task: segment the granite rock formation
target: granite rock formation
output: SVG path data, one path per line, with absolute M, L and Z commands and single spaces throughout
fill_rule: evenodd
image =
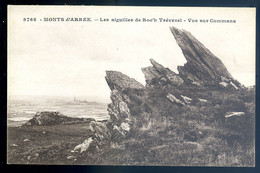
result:
M 197 85 L 206 86 L 218 86 L 221 82 L 225 82 L 229 86 L 233 88 L 238 89 L 242 85 L 233 78 L 224 65 L 221 60 L 212 53 L 201 43 L 190 33 L 187 31 L 178 29 L 174 27 L 169 27 L 177 43 L 181 49 L 185 58 L 186 58 L 187 62 L 184 66 L 179 66 L 178 68 L 179 74 L 185 82 Z
M 94 122 L 96 121 L 91 122 L 91 129 L 94 135 L 79 145 L 80 150 L 85 150 L 87 148 L 92 146 L 98 148 L 105 145 L 110 146 L 119 143 L 133 135 L 133 131 L 137 131 L 143 129 L 147 119 L 148 125 L 149 127 L 150 120 L 155 121 L 163 118 L 155 114 L 161 110 L 154 110 L 155 113 L 150 113 L 152 109 L 149 105 L 149 97 L 154 94 L 158 94 L 158 100 L 162 99 L 163 102 L 168 101 L 171 106 L 181 109 L 192 109 L 192 104 L 198 102 L 202 102 L 206 104 L 208 100 L 194 97 L 186 93 L 176 94 L 174 92 L 168 92 L 166 87 L 170 87 L 174 91 L 175 88 L 184 91 L 187 86 L 191 88 L 211 88 L 209 87 L 217 88 L 221 90 L 230 89 L 238 90 L 241 88 L 241 84 L 232 78 L 232 77 L 220 59 L 214 55 L 201 43 L 193 36 L 189 32 L 172 27 L 170 29 L 173 35 L 181 49 L 187 61 L 187 63 L 183 66 L 178 68 L 179 74 L 176 73 L 160 64 L 154 60 L 150 59 L 152 66 L 146 67 L 141 69 L 145 76 L 146 86 L 143 86 L 142 84 L 122 73 L 117 71 L 106 71 L 106 75 L 105 78 L 110 89 L 111 89 L 110 98 L 112 102 L 108 106 L 107 110 L 111 118 L 106 123 Z M 203 136 L 201 132 L 186 131 L 183 138 L 192 141 L 196 141 Z M 153 93 L 153 87 L 157 88 L 155 93 Z M 90 140 L 92 144 L 88 144 Z
M 169 85 L 177 86 L 182 85 L 192 85 L 208 87 L 218 87 L 235 89 L 236 90 L 242 87 L 240 83 L 233 78 L 224 65 L 221 60 L 212 53 L 190 33 L 184 30 L 180 30 L 172 26 L 170 29 L 172 33 L 183 53 L 183 54 L 187 61 L 183 66 L 178 66 L 179 73 L 177 74 L 169 69 L 164 67 L 153 59 L 150 59 L 152 66 L 142 68 L 142 72 L 144 73 L 147 87 L 153 87 L 156 85 L 166 86 Z
M 204 87 L 202 88 L 212 87 L 222 89 L 232 89 L 237 90 L 241 88 L 241 84 L 235 80 L 234 80 L 220 59 L 212 53 L 190 33 L 184 30 L 180 30 L 174 27 L 169 27 L 172 33 L 183 53 L 187 61 L 187 63 L 183 66 L 178 67 L 179 74 L 176 73 L 160 64 L 154 60 L 150 59 L 152 66 L 146 67 L 141 69 L 145 76 L 146 83 L 146 87 L 145 87 L 134 79 L 125 75 L 120 72 L 112 71 L 107 71 L 105 78 L 111 90 L 111 96 L 110 96 L 112 103 L 108 105 L 108 110 L 110 117 L 109 125 L 111 133 L 112 141 L 120 141 L 119 138 L 125 138 L 132 128 L 135 127 L 139 117 L 136 118 L 135 111 L 141 107 L 146 107 L 149 111 L 149 105 L 144 106 L 144 102 L 147 102 L 143 93 L 150 88 L 151 89 L 158 85 L 163 91 L 166 86 L 182 88 L 187 86 L 194 87 Z M 197 98 L 193 98 L 193 96 L 183 95 L 179 95 L 176 97 L 174 93 L 166 93 L 163 97 L 169 100 L 173 105 L 180 106 L 184 106 L 192 104 L 193 100 L 201 102 Z M 132 104 L 138 104 L 139 108 L 133 108 Z

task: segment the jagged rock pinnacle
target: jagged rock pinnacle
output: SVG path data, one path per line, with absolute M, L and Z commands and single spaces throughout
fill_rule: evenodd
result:
M 211 85 L 218 84 L 221 80 L 221 76 L 229 79 L 233 79 L 232 77 L 224 65 L 221 60 L 212 53 L 201 43 L 190 33 L 187 31 L 178 29 L 174 27 L 169 27 L 177 43 L 181 49 L 187 61 L 187 63 L 182 67 L 178 67 L 179 72 L 181 77 L 194 83 L 198 83 L 202 85 Z

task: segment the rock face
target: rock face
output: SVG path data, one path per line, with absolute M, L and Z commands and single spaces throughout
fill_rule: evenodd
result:
M 183 53 L 187 61 L 187 63 L 183 66 L 178 66 L 179 75 L 183 78 L 185 82 L 204 86 L 208 86 L 217 85 L 221 82 L 230 82 L 234 80 L 224 65 L 221 60 L 212 53 L 201 43 L 190 33 L 184 30 L 181 30 L 174 27 L 169 27 L 172 33 Z M 239 87 L 240 83 L 236 82 L 236 87 Z
M 128 77 L 128 76 L 116 71 L 106 71 L 106 76 L 105 78 L 111 90 L 110 98 L 111 98 L 112 103 L 108 105 L 108 109 L 107 109 L 110 116 L 110 120 L 108 126 L 111 132 L 111 137 L 112 141 L 117 142 L 124 138 L 130 130 L 130 126 L 132 119 L 130 118 L 132 118 L 130 110 L 128 106 L 131 102 L 130 96 L 132 95 L 127 93 L 135 93 L 142 94 L 142 93 L 145 88 L 143 85 L 132 78 Z
M 242 87 L 240 83 L 234 79 L 232 77 L 224 65 L 221 60 L 212 53 L 190 33 L 184 30 L 180 30 L 176 28 L 172 27 L 170 29 L 179 46 L 182 50 L 187 62 L 184 66 L 178 66 L 179 75 L 167 68 L 166 68 L 154 60 L 150 59 L 152 66 L 142 68 L 142 72 L 144 73 L 147 87 L 153 87 L 157 85 L 165 86 L 170 85 L 174 86 L 185 85 L 191 85 L 209 87 L 213 86 L 216 87 L 227 88 L 237 90 Z
M 150 59 L 150 61 L 153 66 L 154 67 L 148 67 L 142 68 L 142 72 L 144 73 L 146 81 L 148 87 L 152 87 L 155 85 L 179 85 L 183 84 L 184 81 L 183 80 L 180 76 L 175 73 L 168 68 L 163 67 L 163 66 L 152 59 Z
M 107 110 L 111 118 L 106 122 L 101 122 L 91 121 L 90 126 L 90 130 L 92 131 L 93 135 L 87 139 L 81 144 L 77 145 L 72 152 L 76 152 L 78 151 L 82 152 L 89 151 L 95 151 L 99 150 L 99 148 L 107 146 L 117 145 L 121 141 L 127 136 L 131 129 L 132 117 L 130 110 L 128 106 L 131 101 L 128 93 L 134 93 L 141 94 L 145 88 L 142 84 L 136 81 L 136 80 L 125 75 L 120 72 L 114 71 L 106 71 L 106 75 L 105 78 L 109 87 L 110 87 L 111 91 L 110 100 L 111 98 L 112 103 L 108 104 Z
M 58 112 L 45 111 L 43 112 L 37 112 L 33 118 L 28 121 L 25 125 L 54 125 L 66 123 L 72 122 L 89 121 L 95 121 L 94 119 L 90 118 L 85 119 L 83 118 L 74 118 L 66 116 Z
M 127 76 L 120 72 L 114 71 L 106 71 L 106 76 L 105 78 L 111 90 L 118 90 L 120 91 L 127 88 L 134 89 L 144 89 L 144 86 L 142 84 L 138 82 L 134 79 Z

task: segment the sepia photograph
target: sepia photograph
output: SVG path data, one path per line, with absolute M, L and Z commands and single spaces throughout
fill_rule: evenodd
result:
M 255 167 L 255 68 L 256 8 L 184 7 L 78 6 L 30 6 L 8 5 L 7 26 L 8 37 L 7 66 L 7 157 L 8 164 L 58 165 L 113 165 L 144 166 L 201 166 L 224 167 Z

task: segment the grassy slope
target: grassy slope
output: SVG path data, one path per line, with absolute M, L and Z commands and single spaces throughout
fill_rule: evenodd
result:
M 121 143 L 110 148 L 102 148 L 97 152 L 93 151 L 81 153 L 71 153 L 71 150 L 77 145 L 83 142 L 91 134 L 88 130 L 88 124 L 54 125 L 55 126 L 8 128 L 9 136 L 8 142 L 9 150 L 8 157 L 9 163 L 40 163 L 63 164 L 103 164 L 107 165 L 120 164 L 143 165 L 168 165 L 233 166 L 254 166 L 254 109 L 254 91 L 222 91 L 186 88 L 170 88 L 162 90 L 158 88 L 146 91 L 144 95 L 136 94 L 131 95 L 132 102 L 129 106 L 135 121 L 135 125 L 131 131 L 131 135 Z M 168 101 L 165 97 L 167 93 L 173 93 L 177 98 L 181 94 L 193 98 L 192 103 L 188 106 L 177 106 Z M 242 111 L 246 113 L 244 116 L 238 117 L 224 118 L 225 113 L 229 111 Z M 208 103 L 202 103 L 196 100 L 198 98 L 207 99 Z M 12 144 L 17 144 L 19 147 L 11 147 Z M 22 141 L 26 138 L 30 140 L 26 142 Z
M 46 126 L 33 126 L 11 127 L 8 128 L 8 138 L 7 142 L 8 150 L 8 163 L 12 163 L 49 164 L 67 164 L 71 163 L 71 159 L 67 159 L 67 157 L 72 155 L 71 150 L 73 150 L 75 146 L 83 142 L 87 138 L 91 135 L 89 128 L 89 123 L 79 123 L 75 124 L 58 125 Z M 14 147 L 13 144 L 19 145 Z M 23 141 L 27 139 L 29 141 Z
M 130 164 L 181 165 L 212 165 L 219 166 L 223 165 L 230 166 L 254 166 L 254 129 L 255 111 L 254 90 L 233 91 L 217 90 L 213 88 L 210 90 L 206 89 L 182 88 L 170 87 L 163 90 L 159 88 L 152 89 L 145 94 L 145 100 L 137 95 L 133 96 L 132 100 L 137 100 L 132 105 L 132 110 L 135 110 L 134 115 L 136 114 L 137 123 L 142 131 L 134 132 L 137 144 L 133 144 L 139 146 L 139 151 L 132 157 L 130 153 L 125 155 L 134 161 Z M 169 102 L 166 98 L 166 93 L 171 93 L 178 97 L 182 95 L 193 98 L 192 103 L 188 106 L 177 106 Z M 225 113 L 230 111 L 240 111 L 245 112 L 245 116 L 225 118 Z M 206 103 L 201 103 L 195 99 L 202 98 L 209 101 Z M 132 151 L 138 148 L 129 146 L 125 151 Z M 135 163 L 137 159 L 139 162 Z

